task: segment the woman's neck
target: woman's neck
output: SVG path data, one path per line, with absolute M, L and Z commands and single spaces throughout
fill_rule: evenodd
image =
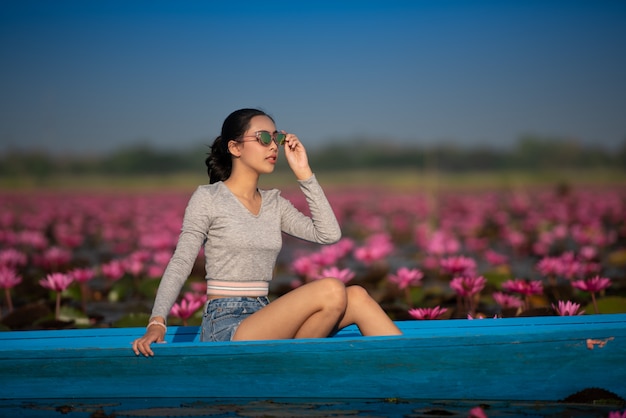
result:
M 246 199 L 251 199 L 255 197 L 257 193 L 258 185 L 258 178 L 235 176 L 231 175 L 224 183 L 229 189 L 232 193 L 239 197 Z

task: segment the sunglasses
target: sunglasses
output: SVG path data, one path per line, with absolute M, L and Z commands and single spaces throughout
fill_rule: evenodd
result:
M 253 135 L 243 136 L 242 138 L 252 137 L 262 145 L 264 146 L 268 146 L 274 141 L 279 147 L 285 143 L 286 135 L 287 134 L 278 132 L 271 133 L 267 131 L 258 131 Z M 243 142 L 252 142 L 252 140 L 247 141 L 240 141 Z

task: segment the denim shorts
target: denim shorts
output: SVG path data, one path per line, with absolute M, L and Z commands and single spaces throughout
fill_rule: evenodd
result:
M 204 342 L 231 341 L 240 323 L 249 316 L 269 304 L 269 299 L 265 296 L 261 297 L 229 297 L 213 299 L 208 302 L 203 317 L 200 340 Z

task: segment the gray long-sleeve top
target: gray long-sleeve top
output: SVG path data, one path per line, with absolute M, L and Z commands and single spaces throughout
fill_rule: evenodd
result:
M 222 182 L 197 187 L 186 207 L 181 233 L 174 253 L 160 282 L 151 317 L 159 316 L 166 318 L 190 273 L 202 245 L 204 244 L 206 279 L 243 282 L 250 281 L 271 281 L 276 260 L 282 246 L 282 232 L 304 240 L 322 244 L 333 244 L 341 238 L 340 228 L 332 209 L 321 187 L 314 176 L 298 182 L 305 196 L 311 213 L 310 218 L 298 210 L 276 190 L 260 190 L 262 201 L 259 215 L 252 214 Z

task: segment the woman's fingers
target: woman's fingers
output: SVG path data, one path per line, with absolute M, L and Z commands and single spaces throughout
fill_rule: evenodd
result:
M 147 357 L 149 356 L 153 356 L 154 354 L 150 347 L 151 343 L 145 340 L 145 338 L 141 338 L 136 340 L 133 342 L 133 350 L 137 356 L 141 354 Z
M 148 331 L 144 336 L 133 341 L 133 350 L 136 355 L 140 355 L 141 354 L 147 357 L 155 355 L 151 348 L 151 344 L 155 342 L 159 342 L 163 341 L 164 336 L 156 331 Z
M 287 134 L 285 141 L 285 147 L 292 151 L 295 151 L 298 146 L 302 146 L 298 138 L 295 134 Z

